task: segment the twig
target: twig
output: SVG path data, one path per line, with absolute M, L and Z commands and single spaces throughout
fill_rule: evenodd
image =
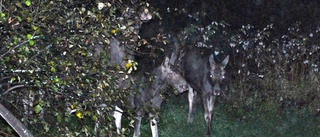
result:
M 10 49 L 2 55 L 1 54 L 0 59 L 2 59 L 5 55 L 9 53 L 13 50 L 29 42 L 31 40 L 26 40 L 22 42 L 14 47 Z M 32 36 L 31 39 L 34 39 L 34 37 L 36 33 L 36 31 L 35 31 Z
M 2 95 L 2 96 L 6 94 L 10 91 L 15 89 L 18 88 L 24 87 L 26 85 L 16 85 L 12 87 L 5 91 Z
M 52 47 L 52 45 L 48 45 L 46 48 L 39 51 L 34 55 L 28 59 L 25 63 L 27 64 L 34 58 L 43 52 L 49 50 L 50 47 Z
M 9 53 L 13 50 L 27 43 L 28 42 L 30 41 L 23 41 L 23 42 L 10 49 L 2 55 L 0 57 L 1 60 L 5 55 Z
M 2 0 L 0 0 L 0 13 L 2 13 Z

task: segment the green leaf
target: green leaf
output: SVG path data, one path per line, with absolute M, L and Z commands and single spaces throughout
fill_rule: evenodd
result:
M 29 45 L 32 46 L 33 46 L 35 42 L 33 41 L 35 40 L 29 40 Z
M 55 65 L 54 61 L 49 61 L 47 64 L 51 66 Z
M 28 7 L 29 6 L 31 5 L 31 0 L 26 0 L 25 3 Z
M 32 20 L 32 18 L 31 17 L 27 17 L 27 22 L 29 22 L 29 24 Z
M 5 13 L 1 12 L 0 14 L 0 18 L 3 18 L 7 15 Z
M 39 104 L 34 107 L 34 112 L 37 114 L 41 112 L 42 110 L 42 108 Z
M 37 30 L 40 28 L 36 26 L 32 26 L 32 29 L 36 31 Z
M 54 82 L 58 83 L 60 81 L 58 77 L 56 77 L 52 80 L 54 80 Z
M 16 44 L 18 43 L 18 39 L 17 36 L 14 36 L 13 39 L 13 44 L 17 45 Z
M 58 92 L 58 87 L 54 86 L 53 87 L 54 92 Z
M 17 16 L 18 21 L 21 22 L 22 20 L 23 19 L 19 16 Z
M 93 115 L 91 119 L 95 122 L 99 119 L 98 118 L 96 115 Z
M 87 82 L 85 83 L 90 83 L 90 80 L 88 79 L 84 80 Z
M 45 132 L 48 132 L 49 130 L 49 126 L 47 122 L 46 124 L 45 122 L 44 127 Z
M 35 83 L 38 88 L 39 86 L 40 88 L 41 84 L 39 80 L 36 80 Z
M 50 71 L 51 69 L 51 72 L 55 72 L 54 73 L 56 72 L 56 68 L 55 67 L 51 67 Z
M 61 123 L 62 121 L 62 117 L 59 115 L 56 116 L 58 123 Z
M 27 34 L 27 39 L 30 40 L 32 36 L 31 34 Z

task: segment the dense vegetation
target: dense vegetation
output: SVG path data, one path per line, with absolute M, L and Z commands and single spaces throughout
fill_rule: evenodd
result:
M 102 136 L 110 136 L 115 134 L 113 119 L 110 115 L 112 108 L 110 104 L 116 101 L 123 100 L 133 94 L 128 91 L 118 89 L 116 81 L 119 77 L 128 78 L 136 62 L 127 64 L 125 68 L 118 66 L 110 66 L 108 49 L 110 45 L 110 39 L 114 37 L 133 50 L 137 55 L 138 71 L 148 71 L 161 63 L 163 57 L 171 42 L 169 35 L 178 35 L 182 46 L 191 46 L 195 45 L 207 47 L 218 53 L 218 58 L 228 54 L 231 58 L 227 68 L 227 76 L 224 82 L 224 90 L 218 101 L 217 117 L 221 118 L 213 127 L 220 123 L 226 125 L 215 128 L 214 132 L 222 131 L 218 128 L 231 128 L 229 133 L 221 132 L 221 136 L 238 135 L 230 132 L 241 130 L 237 122 L 244 120 L 244 125 L 249 127 L 256 122 L 267 122 L 266 118 L 257 120 L 255 118 L 260 116 L 259 112 L 274 111 L 266 113 L 269 119 L 273 115 L 280 115 L 269 122 L 270 126 L 278 120 L 291 119 L 293 121 L 286 121 L 288 126 L 296 124 L 303 126 L 298 116 L 305 115 L 312 117 L 303 119 L 313 125 L 309 128 L 314 131 L 310 133 L 315 134 L 319 130 L 320 96 L 319 78 L 320 44 L 319 9 L 320 3 L 316 1 L 302 2 L 298 0 L 292 1 L 285 0 L 277 1 L 254 0 L 242 1 L 195 1 L 191 0 L 183 1 L 173 1 L 111 0 L 101 1 L 79 0 L 61 0 L 57 1 L 43 0 L 0 0 L 0 103 L 9 109 L 37 136 L 45 136 L 49 134 L 53 136 L 93 136 L 98 134 Z M 178 110 L 177 113 L 187 113 L 187 104 L 179 98 L 171 95 L 166 97 L 178 102 L 165 104 L 160 120 L 164 121 L 160 126 L 160 135 L 169 136 L 171 131 L 167 133 L 161 130 L 171 124 L 168 119 L 172 117 L 171 111 L 164 111 L 177 107 L 183 107 L 185 111 Z M 7 135 L 15 135 L 14 131 L 3 121 L 0 121 L 0 134 Z M 123 134 L 129 135 L 132 124 L 130 116 L 124 123 Z M 154 18 L 148 22 L 141 22 L 140 13 L 150 13 Z M 285 129 L 276 129 L 280 131 L 274 136 L 293 135 Z M 241 136 L 258 136 L 265 133 L 246 133 L 242 132 Z M 186 119 L 177 116 L 180 123 L 186 123 Z M 98 132 L 94 130 L 95 123 L 100 123 Z M 293 118 L 287 114 L 296 109 L 293 113 Z M 204 125 L 199 117 L 199 122 L 194 124 Z M 271 131 L 277 130 L 270 127 Z M 139 23 L 143 23 L 140 29 Z

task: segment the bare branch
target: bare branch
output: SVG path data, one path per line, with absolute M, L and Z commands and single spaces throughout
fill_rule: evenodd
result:
M 15 89 L 18 88 L 24 87 L 26 85 L 16 85 L 12 87 L 5 91 L 2 95 L 2 96 L 6 94 L 10 91 Z
M 15 117 L 12 113 L 1 104 L 0 105 L 0 114 L 7 122 L 19 135 L 19 136 L 28 137 L 33 137 L 32 133 Z

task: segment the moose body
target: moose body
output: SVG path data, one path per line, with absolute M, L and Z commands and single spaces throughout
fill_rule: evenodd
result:
M 193 120 L 192 115 L 193 111 L 194 99 L 196 94 L 193 90 L 200 92 L 204 109 L 204 116 L 206 124 L 206 135 L 207 137 L 211 136 L 211 122 L 212 116 L 214 109 L 214 105 L 216 98 L 220 93 L 221 90 L 220 85 L 224 77 L 224 73 L 225 73 L 224 69 L 228 62 L 230 56 L 228 56 L 219 64 L 215 63 L 214 55 L 206 49 L 195 47 L 187 50 L 182 60 L 183 62 L 183 66 L 184 76 L 189 85 L 189 91 L 188 95 L 189 103 L 189 108 L 188 121 L 190 124 Z
M 125 76 L 117 79 L 117 88 L 123 90 L 130 90 L 129 92 L 134 94 L 132 96 L 128 97 L 124 106 L 117 103 L 109 105 L 114 106 L 113 116 L 115 117 L 115 124 L 117 129 L 117 133 L 120 134 L 121 130 L 121 122 L 123 110 L 120 108 L 130 109 L 134 111 L 136 117 L 134 127 L 134 137 L 140 137 L 140 126 L 142 117 L 145 113 L 149 113 L 150 118 L 150 124 L 152 132 L 152 137 L 158 137 L 158 131 L 157 127 L 156 114 L 154 110 L 158 110 L 163 100 L 160 94 L 160 91 L 164 91 L 169 86 L 173 86 L 178 92 L 182 92 L 187 91 L 188 85 L 185 79 L 178 73 L 173 70 L 169 64 L 176 60 L 171 57 L 175 55 L 174 54 L 166 56 L 165 61 L 162 62 L 162 64 L 155 68 L 148 75 L 144 72 L 133 74 L 128 75 L 129 79 Z M 109 54 L 108 66 L 121 66 L 124 70 L 128 60 L 134 60 L 135 53 L 132 50 L 135 45 L 125 44 L 120 42 L 115 38 L 114 37 L 110 38 L 110 44 L 107 51 Z M 134 14 L 134 9 L 128 8 L 121 14 L 127 18 L 135 18 L 134 26 L 134 35 L 139 34 L 140 29 L 142 24 L 147 22 L 152 19 L 152 15 L 146 8 L 138 15 Z M 98 46 L 94 50 L 94 56 L 99 56 L 102 48 Z M 98 129 L 98 125 L 96 122 L 96 129 Z M 132 36 L 134 40 L 137 36 Z M 123 102 L 125 100 L 119 100 L 119 102 Z
M 180 93 L 185 91 L 188 89 L 188 85 L 185 79 L 178 73 L 173 70 L 169 64 L 170 60 L 169 57 L 166 57 L 163 63 L 157 67 L 153 69 L 150 74 L 143 73 L 145 72 L 130 75 L 133 82 L 127 79 L 125 80 L 121 78 L 118 81 L 118 88 L 128 90 L 132 93 L 134 93 L 134 95 L 128 98 L 126 101 L 127 102 L 124 108 L 133 110 L 135 114 L 134 133 L 133 137 L 140 137 L 140 132 L 141 120 L 145 113 L 149 113 L 150 121 L 150 125 L 152 132 L 152 137 L 158 137 L 158 131 L 156 118 L 157 116 L 154 110 L 159 110 L 163 100 L 160 94 L 160 91 L 165 91 L 168 86 L 172 86 Z M 125 58 L 129 58 L 133 60 L 134 58 L 127 55 L 117 39 L 113 38 L 112 37 L 110 45 L 111 61 L 114 64 L 124 67 L 126 61 Z M 115 105 L 115 111 L 112 113 L 115 118 L 115 122 L 118 134 L 119 133 L 120 135 L 122 111 L 121 106 Z
M 152 132 L 152 137 L 158 137 L 158 131 L 156 117 L 155 110 L 159 110 L 163 100 L 160 93 L 166 90 L 168 86 L 174 87 L 180 94 L 188 89 L 188 85 L 184 78 L 179 74 L 172 70 L 168 64 L 168 60 L 167 60 L 152 71 L 151 75 L 145 76 L 147 75 L 140 75 L 140 80 L 136 87 L 138 91 L 133 97 L 129 99 L 130 106 L 127 108 L 135 110 L 136 118 L 134 126 L 134 137 L 140 136 L 140 130 L 141 120 L 144 114 L 144 111 L 147 111 L 149 113 L 150 121 L 150 125 Z

